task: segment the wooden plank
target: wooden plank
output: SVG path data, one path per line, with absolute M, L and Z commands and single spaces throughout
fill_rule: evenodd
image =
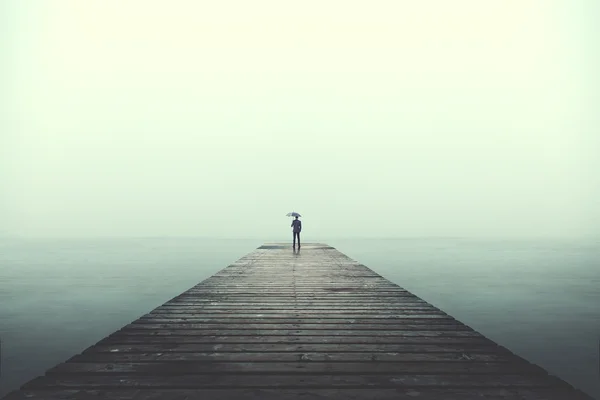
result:
M 189 307 L 167 308 L 159 307 L 151 311 L 149 314 L 167 314 L 172 315 L 179 314 L 183 315 L 187 314 L 190 315 L 223 314 L 234 315 L 241 314 L 246 315 L 250 314 L 273 315 L 278 315 L 291 313 L 305 315 L 309 316 L 313 315 L 322 316 L 346 314 L 352 314 L 368 316 L 374 313 L 379 316 L 383 315 L 428 316 L 448 316 L 444 312 L 430 308 L 424 309 L 409 309 L 396 307 L 385 309 L 333 309 L 329 308 L 321 309 L 312 309 L 300 306 L 296 307 L 292 305 L 281 309 L 267 308 L 247 308 L 233 307 L 229 308 L 213 307 Z
M 381 313 L 373 315 L 351 312 L 311 313 L 298 310 L 285 313 L 270 313 L 262 312 L 258 313 L 250 311 L 246 313 L 241 311 L 235 312 L 230 312 L 226 311 L 222 312 L 214 311 L 206 312 L 172 313 L 149 313 L 143 317 L 148 318 L 162 319 L 169 318 L 186 318 L 190 319 L 195 318 L 242 318 L 248 320 L 258 319 L 297 318 L 307 319 L 347 318 L 356 319 L 363 318 L 373 320 L 380 319 L 408 319 L 427 320 L 436 319 L 445 321 L 445 322 L 454 320 L 455 319 L 443 313 L 431 313 L 423 314 L 411 313 L 408 311 Z
M 343 291 L 333 292 L 322 290 L 276 290 L 270 291 L 262 289 L 240 291 L 226 290 L 222 290 L 209 292 L 212 297 L 228 297 L 233 299 L 237 299 L 253 297 L 255 299 L 262 297 L 275 298 L 280 297 L 284 297 L 297 299 L 302 298 L 312 299 L 317 298 L 342 300 L 351 299 L 357 299 L 355 300 L 381 298 L 406 300 L 415 299 L 412 295 L 401 293 L 394 294 L 389 292 L 379 292 L 375 293 L 369 290 L 357 291 Z M 196 294 L 192 293 L 195 296 L 202 296 L 209 293 L 203 291 Z
M 488 339 L 484 337 L 469 337 L 433 336 L 425 337 L 419 336 L 415 337 L 401 336 L 377 336 L 373 335 L 365 336 L 337 336 L 275 335 L 235 336 L 222 336 L 218 335 L 206 336 L 194 336 L 177 334 L 151 335 L 128 335 L 120 332 L 113 334 L 97 343 L 102 344 L 168 344 L 172 343 L 183 344 L 252 344 L 260 343 L 269 344 L 356 344 L 427 344 L 466 344 L 471 345 L 489 343 Z
M 457 321 L 452 318 L 436 318 L 432 319 L 395 316 L 387 318 L 377 318 L 369 317 L 365 318 L 345 316 L 347 318 L 335 317 L 328 318 L 310 317 L 268 317 L 254 318 L 240 317 L 234 318 L 230 316 L 224 315 L 213 317 L 184 317 L 180 316 L 176 317 L 165 317 L 148 314 L 135 321 L 136 324 L 142 324 L 146 323 L 155 324 L 185 323 L 208 324 L 238 324 L 243 323 L 256 324 L 260 323 L 271 324 L 275 323 L 294 324 L 354 324 L 356 325 L 383 324 L 387 323 L 391 325 L 404 324 L 414 325 L 418 324 L 431 326 L 437 324 L 446 326 Z
M 396 301 L 392 300 L 386 301 L 365 299 L 357 301 L 351 300 L 342 300 L 326 299 L 318 301 L 312 300 L 306 300 L 295 298 L 285 301 L 267 298 L 257 301 L 256 299 L 240 300 L 218 300 L 208 299 L 186 300 L 172 300 L 164 304 L 164 306 L 179 305 L 188 305 L 192 306 L 201 305 L 241 306 L 271 306 L 276 307 L 286 305 L 292 303 L 297 305 L 337 307 L 344 306 L 352 307 L 353 306 L 409 306 L 433 307 L 433 305 L 417 299 L 412 299 L 404 301 Z
M 209 324 L 195 323 L 166 323 L 162 324 L 148 323 L 137 323 L 135 322 L 126 326 L 119 331 L 124 332 L 130 332 L 152 330 L 171 330 L 175 332 L 181 330 L 218 330 L 223 331 L 244 329 L 255 330 L 311 330 L 316 332 L 329 331 L 333 334 L 337 334 L 344 331 L 351 332 L 365 332 L 365 334 L 372 334 L 372 332 L 401 331 L 427 331 L 448 332 L 462 331 L 475 332 L 470 328 L 459 323 L 445 324 L 354 324 L 349 323 L 329 324 L 322 324 L 300 323 L 293 324 L 275 323 L 258 323 L 248 324 L 226 323 L 213 323 Z
M 474 390 L 470 388 L 429 388 L 425 387 L 413 388 L 393 388 L 389 389 L 368 387 L 368 388 L 336 389 L 309 389 L 305 388 L 297 389 L 264 389 L 258 388 L 221 390 L 217 389 L 95 389 L 79 390 L 75 389 L 39 390 L 25 390 L 11 394 L 4 400 L 63 400 L 67 399 L 76 400 L 104 399 L 111 400 L 171 400 L 194 399 L 221 400 L 278 400 L 323 399 L 383 400 L 525 400 L 591 400 L 591 398 L 569 388 L 478 388 Z
M 328 283 L 323 281 L 331 279 L 339 280 L 339 277 L 318 277 L 322 281 L 318 283 L 305 282 L 301 282 L 294 278 L 287 280 L 275 277 L 273 282 L 258 283 L 258 279 L 264 279 L 264 275 L 269 273 L 265 271 L 261 276 L 257 275 L 256 282 L 247 276 L 244 279 L 244 284 L 240 284 L 239 279 L 242 275 L 218 281 L 208 282 L 201 286 L 195 286 L 189 289 L 190 292 L 205 291 L 220 291 L 220 290 L 244 292 L 248 290 L 265 289 L 271 289 L 275 291 L 299 289 L 309 292 L 310 291 L 319 290 L 333 293 L 349 291 L 375 291 L 375 290 L 392 294 L 409 295 L 413 295 L 410 291 L 395 285 L 372 279 L 367 282 L 362 281 L 363 277 L 352 280 L 347 279 L 342 282 Z M 229 281 L 238 280 L 235 284 L 230 284 Z M 293 271 L 287 272 L 287 275 L 293 273 Z
M 291 253 L 289 245 L 267 244 L 109 336 L 8 396 L 7 400 L 38 399 L 114 399 L 157 400 L 195 398 L 218 399 L 274 399 L 281 400 L 303 398 L 394 399 L 501 400 L 587 400 L 591 399 L 540 368 L 513 354 L 429 303 L 391 282 L 327 245 L 305 244 L 300 255 Z
M 391 363 L 353 362 L 309 362 L 299 363 L 295 360 L 291 362 L 180 362 L 176 361 L 116 363 L 70 362 L 61 364 L 47 371 L 47 376 L 83 374 L 122 375 L 151 375 L 155 376 L 176 375 L 214 374 L 358 374 L 364 375 L 383 374 L 466 374 L 547 375 L 544 370 L 531 364 L 514 363 L 472 362 L 413 362 Z
M 382 292 L 389 296 L 407 296 L 411 297 L 415 296 L 412 292 L 397 286 L 383 285 L 375 279 L 371 279 L 368 283 L 364 283 L 356 284 L 349 281 L 339 282 L 336 284 L 311 283 L 301 284 L 297 280 L 288 282 L 280 279 L 276 282 L 265 284 L 252 283 L 243 278 L 244 282 L 240 282 L 240 277 L 238 277 L 235 283 L 221 282 L 211 282 L 201 286 L 195 286 L 180 294 L 184 296 L 192 293 L 197 294 L 219 291 L 225 291 L 244 292 L 248 290 L 255 290 L 260 289 L 276 293 L 279 291 L 292 291 L 295 289 L 310 294 L 317 290 L 323 292 L 319 294 L 326 296 L 338 294 L 350 294 L 348 292 L 358 292 L 363 291 L 375 293 L 376 292 Z M 321 280 L 330 278 L 319 277 Z M 289 273 L 299 273 L 297 271 L 291 272 Z M 268 275 L 268 272 L 263 273 Z
M 548 376 L 509 374 L 482 375 L 478 374 L 430 374 L 426 375 L 408 374 L 364 374 L 360 375 L 350 374 L 260 374 L 250 375 L 233 373 L 229 374 L 201 374 L 169 375 L 164 372 L 152 376 L 128 374 L 104 375 L 100 374 L 79 376 L 73 375 L 54 375 L 37 378 L 24 385 L 24 389 L 55 388 L 83 388 L 87 387 L 102 388 L 220 388 L 224 389 L 237 388 L 345 388 L 374 387 L 381 388 L 434 387 L 476 388 L 485 387 L 538 387 L 551 388 L 560 384 Z
M 305 337 L 366 337 L 379 336 L 403 338 L 428 338 L 445 337 L 478 338 L 488 340 L 478 332 L 466 330 L 451 330 L 447 331 L 433 330 L 426 331 L 412 330 L 348 330 L 340 329 L 336 330 L 314 329 L 310 330 L 304 329 L 263 329 L 241 328 L 239 329 L 181 329 L 177 330 L 167 329 L 150 330 L 150 329 L 137 330 L 131 329 L 124 329 L 116 332 L 112 335 L 129 336 L 138 336 L 142 337 L 151 336 L 157 337 L 164 336 L 189 336 L 200 337 L 204 336 L 209 337 L 223 336 L 227 337 L 248 336 L 279 336 L 288 337 L 292 336 Z
M 469 352 L 462 348 L 463 352 L 434 352 L 428 353 L 410 352 L 406 353 L 390 352 L 146 352 L 88 352 L 72 357 L 68 362 L 102 362 L 109 363 L 158 362 L 174 361 L 183 362 L 295 362 L 301 361 L 306 362 L 379 362 L 384 363 L 389 362 L 393 363 L 414 362 L 476 362 L 515 363 L 515 358 L 511 353 L 505 352 L 485 353 Z
M 217 304 L 199 305 L 163 305 L 155 308 L 151 313 L 161 312 L 166 313 L 173 313 L 177 312 L 182 313 L 212 312 L 216 311 L 246 313 L 251 313 L 269 311 L 273 313 L 303 312 L 316 314 L 329 313 L 329 314 L 342 312 L 368 315 L 373 314 L 387 314 L 391 313 L 402 314 L 447 314 L 440 310 L 428 305 L 422 306 L 399 305 L 383 306 L 339 306 L 335 307 L 331 306 L 308 306 L 291 302 L 286 305 L 276 307 L 270 306 L 222 306 Z
M 259 286 L 263 287 L 276 286 L 280 286 L 284 283 L 289 283 L 298 286 L 339 287 L 353 286 L 360 287 L 371 286 L 386 287 L 395 290 L 407 291 L 381 277 L 373 276 L 366 280 L 364 275 L 330 274 L 326 276 L 320 276 L 309 279 L 304 278 L 300 280 L 295 276 L 291 275 L 289 270 L 285 270 L 278 276 L 272 267 L 266 267 L 264 272 L 269 272 L 268 278 L 262 274 L 258 274 L 254 277 L 250 277 L 246 269 L 241 268 L 233 274 L 228 277 L 220 276 L 214 276 L 195 286 L 194 288 L 219 285 L 227 285 L 227 287 L 234 287 Z M 242 283 L 239 280 L 240 275 L 247 275 Z M 311 274 L 315 274 L 316 270 L 312 269 Z
M 504 353 L 508 351 L 492 343 L 478 344 L 401 344 L 385 343 L 375 344 L 371 343 L 365 344 L 341 344 L 319 343 L 307 344 L 297 343 L 289 344 L 249 343 L 245 344 L 233 343 L 216 344 L 212 343 L 202 343 L 184 344 L 180 343 L 148 344 L 115 344 L 99 343 L 83 351 L 86 352 L 100 352 L 117 353 L 126 352 L 149 353 L 182 352 L 312 352 L 378 352 L 411 353 L 448 352 L 461 354 L 470 352 L 485 353 Z
M 390 296 L 380 295 L 376 293 L 369 295 L 358 295 L 340 294 L 325 296 L 298 294 L 276 295 L 267 293 L 263 293 L 259 296 L 253 295 L 246 295 L 242 296 L 232 295 L 218 295 L 209 292 L 191 296 L 186 296 L 173 299 L 173 301 L 178 300 L 182 300 L 182 302 L 204 302 L 208 301 L 215 302 L 233 302 L 237 303 L 250 302 L 254 302 L 259 299 L 263 302 L 278 302 L 287 303 L 291 301 L 298 302 L 318 302 L 328 304 L 359 302 L 363 303 L 368 302 L 376 302 L 389 304 L 412 303 L 427 303 L 421 299 L 407 296 Z
M 431 306 L 412 306 L 408 305 L 398 306 L 340 306 L 334 307 L 321 305 L 317 306 L 298 305 L 291 303 L 286 305 L 276 306 L 256 306 L 250 305 L 242 306 L 238 305 L 232 306 L 224 306 L 216 304 L 200 305 L 172 305 L 166 304 L 156 308 L 152 312 L 172 313 L 177 312 L 181 313 L 216 310 L 219 311 L 228 311 L 230 312 L 242 310 L 245 312 L 261 312 L 265 311 L 276 312 L 291 312 L 304 311 L 314 313 L 333 313 L 342 311 L 363 312 L 372 312 L 383 313 L 391 311 L 396 312 L 403 312 L 413 314 L 424 314 L 428 313 L 439 314 L 446 314 Z
M 292 300 L 285 302 L 280 301 L 274 302 L 249 303 L 245 302 L 223 302 L 215 301 L 199 303 L 167 303 L 155 308 L 165 310 L 173 310 L 190 308 L 195 310 L 200 309 L 211 309 L 215 308 L 228 309 L 271 309 L 280 310 L 287 307 L 297 308 L 301 308 L 309 310 L 341 310 L 345 309 L 365 311 L 375 309 L 408 310 L 415 310 L 420 311 L 429 310 L 435 312 L 441 311 L 440 309 L 430 304 L 420 303 L 389 303 L 387 304 L 374 302 L 370 303 L 334 302 L 309 302 L 295 301 Z

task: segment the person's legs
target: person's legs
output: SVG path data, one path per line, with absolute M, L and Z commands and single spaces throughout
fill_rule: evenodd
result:
M 298 248 L 300 248 L 300 232 L 297 233 L 298 241 Z
M 294 232 L 293 235 L 293 246 L 295 249 L 296 241 L 296 232 Z

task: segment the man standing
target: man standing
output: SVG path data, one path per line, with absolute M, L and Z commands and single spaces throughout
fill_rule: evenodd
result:
M 296 238 L 297 236 L 298 242 L 298 249 L 300 249 L 300 234 L 302 227 L 301 221 L 297 218 L 299 217 L 297 215 L 294 220 L 292 222 L 291 227 L 293 227 L 293 247 L 295 250 Z

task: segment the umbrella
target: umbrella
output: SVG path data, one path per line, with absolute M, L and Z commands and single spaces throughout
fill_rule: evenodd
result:
M 299 213 L 295 212 L 291 212 L 286 215 L 286 216 L 291 217 L 289 216 L 294 217 L 301 217 L 301 215 Z

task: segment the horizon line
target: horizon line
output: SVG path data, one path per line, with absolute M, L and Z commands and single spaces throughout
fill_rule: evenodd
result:
M 369 236 L 341 236 L 315 237 L 310 239 L 311 242 L 321 242 L 328 240 L 408 240 L 421 239 L 452 240 L 495 239 L 593 239 L 600 240 L 600 235 L 587 234 L 589 235 L 489 235 L 458 235 L 454 236 L 446 235 L 420 235 L 386 236 L 379 235 Z M 292 241 L 287 236 L 271 237 L 272 236 L 257 237 L 217 236 L 195 235 L 105 235 L 82 235 L 78 236 L 70 235 L 0 235 L 0 240 L 5 239 L 43 239 L 66 240 L 136 239 L 199 239 L 222 240 L 237 240 L 260 241 L 264 243 L 275 241 Z M 303 240 L 308 244 L 307 238 Z

